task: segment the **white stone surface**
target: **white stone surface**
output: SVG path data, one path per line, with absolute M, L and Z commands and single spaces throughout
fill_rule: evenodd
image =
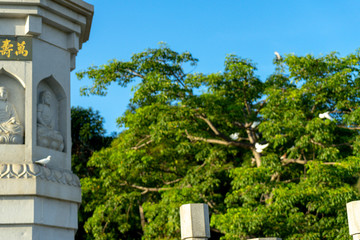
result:
M 78 177 L 67 170 L 57 169 L 53 169 L 35 164 L 0 164 L 0 196 L 13 196 L 22 195 L 41 196 L 80 203 L 81 201 L 81 194 L 80 183 Z
M 31 225 L 17 225 L 9 227 L 9 226 L 0 225 L 0 240 L 27 240 L 31 239 L 38 240 L 59 240 L 72 239 L 76 232 L 72 229 L 65 229 L 49 227 L 38 225 L 33 226 Z
M 71 171 L 70 92 L 70 72 L 75 66 L 75 57 L 84 42 L 88 40 L 94 10 L 93 6 L 81 0 L 0 0 L 0 35 L 10 37 L 25 37 L 27 49 L 33 53 L 27 58 L 4 60 L 0 60 L 0 86 L 4 86 L 9 91 L 8 100 L 15 108 L 20 122 L 24 130 L 24 137 L 21 144 L 0 144 L 0 240 L 73 240 L 77 227 L 77 215 L 78 207 L 81 202 L 81 192 L 79 179 Z M 44 111 L 48 112 L 42 116 L 51 118 L 51 134 L 63 137 L 56 147 L 38 143 L 38 113 L 40 104 L 47 104 L 48 107 L 40 107 Z M 50 92 L 53 97 L 49 103 L 43 103 L 39 97 L 44 90 Z M 51 156 L 51 160 L 46 167 L 34 164 L 34 161 Z
M 56 116 L 55 130 L 63 137 L 65 157 L 53 159 L 51 167 L 71 169 L 70 96 L 70 72 L 75 66 L 75 57 L 84 42 L 88 40 L 94 9 L 92 5 L 80 0 L 68 0 L 64 1 L 56 0 L 14 0 L 10 1 L 0 1 L 0 10 L 1 14 L 0 29 L 1 35 L 16 36 L 32 36 L 32 61 L 10 61 L 0 60 L 0 85 L 4 85 L 9 91 L 9 100 L 15 107 L 25 131 L 24 143 L 25 147 L 20 147 L 16 150 L 19 154 L 4 150 L 0 145 L 0 154 L 3 162 L 29 163 L 52 154 L 52 149 L 47 149 L 38 145 L 36 118 L 40 92 L 47 89 L 54 94 L 57 100 L 52 106 Z
M 353 236 L 353 240 L 360 240 L 360 234 L 356 234 L 354 235 Z
M 200 203 L 194 204 L 186 204 L 181 206 L 180 209 L 181 234 L 181 239 L 186 240 L 206 239 L 210 238 L 209 214 L 208 205 Z
M 346 204 L 347 210 L 347 214 L 349 227 L 349 231 L 350 235 L 360 234 L 360 201 L 353 201 Z
M 28 15 L 26 19 L 25 28 L 25 34 L 28 35 L 40 35 L 42 31 L 42 18 L 38 16 Z

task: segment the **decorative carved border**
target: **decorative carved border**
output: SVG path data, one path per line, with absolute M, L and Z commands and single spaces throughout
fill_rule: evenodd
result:
M 49 181 L 72 186 L 78 187 L 82 186 L 80 184 L 79 178 L 69 170 L 52 169 L 35 164 L 18 164 L 2 163 L 0 166 L 0 179 L 21 179 L 38 178 Z

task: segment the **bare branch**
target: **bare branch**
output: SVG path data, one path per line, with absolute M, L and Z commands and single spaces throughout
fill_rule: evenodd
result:
M 164 182 L 165 185 L 169 185 L 175 183 L 176 183 L 182 180 L 182 178 L 180 178 L 172 181 Z
M 152 136 L 148 135 L 146 137 L 139 141 L 136 145 L 137 146 L 135 146 L 130 149 L 135 150 L 137 150 L 151 143 L 152 142 L 154 141 L 150 139 L 150 140 L 144 143 L 142 143 L 151 137 Z
M 316 108 L 317 104 L 314 104 L 311 110 L 312 115 L 313 114 Z
M 271 182 L 275 180 L 279 181 L 280 177 L 280 174 L 277 172 L 275 172 L 271 177 L 270 182 L 271 180 Z
M 295 163 L 303 165 L 307 164 L 308 162 L 312 162 L 316 160 L 301 160 L 300 156 L 298 159 L 290 159 L 284 158 L 282 161 L 282 165 L 285 166 L 291 163 Z M 337 162 L 321 162 L 322 164 L 327 165 L 341 165 L 341 163 Z
M 165 188 L 161 187 L 159 188 L 149 187 L 145 187 L 132 184 L 128 185 L 128 186 L 144 191 L 140 193 L 143 195 L 149 192 L 156 192 L 170 190 L 173 188 Z
M 314 144 L 322 147 L 326 147 L 324 144 L 316 142 L 312 139 L 310 139 L 310 142 Z
M 337 127 L 351 130 L 360 130 L 360 127 L 353 127 L 342 125 L 337 125 Z
M 251 148 L 251 145 L 249 144 L 232 141 L 221 140 L 217 139 L 210 139 L 199 137 L 193 136 L 188 133 L 186 129 L 185 131 L 188 139 L 192 141 L 201 141 L 210 143 L 223 145 L 228 146 L 235 146 L 244 148 L 249 149 Z
M 197 116 L 200 120 L 201 119 L 207 123 L 207 124 L 215 134 L 215 135 L 219 136 L 220 134 L 220 133 L 211 122 L 211 121 L 204 117 L 200 115 L 196 115 L 196 118 Z
M 334 147 L 343 146 L 345 145 L 351 147 L 349 148 L 353 148 L 353 146 L 349 143 L 333 144 L 331 144 L 327 146 L 321 143 L 316 142 L 312 139 L 310 139 L 310 142 L 316 145 L 323 147 Z
M 144 76 L 130 69 L 126 69 L 124 70 L 131 74 L 137 77 L 139 77 L 143 79 L 146 78 Z
M 144 215 L 144 211 L 142 205 L 139 205 L 139 211 L 141 223 L 142 230 L 144 231 L 146 223 L 145 217 Z
M 301 154 L 298 159 L 289 159 L 285 157 L 282 158 L 282 162 L 281 160 L 283 166 L 285 166 L 291 163 L 295 163 L 304 165 L 305 164 L 309 161 L 305 160 L 301 160 Z
M 292 178 L 294 179 L 290 179 L 282 181 L 280 182 L 284 183 L 288 183 L 302 179 L 300 178 Z
M 236 122 L 232 123 L 240 128 L 245 128 L 245 127 L 242 123 Z
M 154 192 L 165 191 L 170 190 L 175 188 L 168 187 L 146 187 L 133 184 L 130 184 L 125 181 L 125 182 L 120 184 L 120 186 L 129 186 L 136 189 L 142 190 L 141 195 L 143 195 L 149 192 Z M 182 180 L 182 178 L 174 180 L 173 181 L 165 182 L 165 185 L 170 185 L 174 183 L 176 183 Z M 177 186 L 176 188 L 187 188 L 192 186 Z

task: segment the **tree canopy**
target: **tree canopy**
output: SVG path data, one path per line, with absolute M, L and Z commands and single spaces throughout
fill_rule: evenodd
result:
M 223 72 L 208 74 L 185 72 L 199 61 L 188 52 L 177 53 L 165 45 L 155 48 L 133 55 L 130 61 L 112 61 L 100 67 L 90 67 L 77 75 L 80 79 L 87 78 L 93 81 L 91 86 L 81 90 L 86 95 L 106 95 L 108 87 L 114 82 L 125 88 L 131 83 L 137 83 L 128 110 L 118 120 L 119 125 L 126 128 L 108 147 L 97 152 L 91 157 L 88 166 L 99 170 L 98 176 L 81 179 L 84 193 L 90 200 L 84 209 L 93 213 L 84 226 L 86 230 L 94 239 L 180 239 L 179 208 L 182 204 L 201 202 L 207 203 L 210 207 L 212 236 L 223 239 L 245 239 L 253 237 L 280 237 L 284 239 L 349 239 L 346 215 L 346 203 L 360 198 L 357 183 L 360 167 L 360 140 L 359 133 L 360 115 L 359 102 L 360 86 L 359 67 L 360 55 L 358 51 L 342 58 L 336 53 L 316 57 L 311 55 L 299 56 L 290 54 L 274 60 L 275 72 L 264 81 L 256 75 L 256 65 L 250 60 L 232 54 L 226 57 Z
M 105 136 L 106 131 L 103 126 L 104 121 L 97 110 L 95 112 L 92 108 L 72 107 L 71 110 L 71 127 L 72 149 L 72 169 L 75 174 L 81 178 L 90 177 L 98 177 L 98 171 L 92 167 L 87 167 L 87 162 L 94 152 L 109 146 L 113 138 L 112 136 Z M 82 195 L 82 204 L 79 210 L 79 219 L 78 230 L 76 234 L 75 239 L 79 240 L 92 239 L 91 236 L 88 236 L 83 228 L 84 222 L 93 214 L 90 212 L 84 212 L 84 207 L 89 200 L 86 195 Z

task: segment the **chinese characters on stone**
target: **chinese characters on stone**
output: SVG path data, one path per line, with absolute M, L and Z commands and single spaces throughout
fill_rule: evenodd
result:
M 12 42 L 12 40 L 6 39 L 2 41 L 2 43 L 0 53 L 3 57 L 4 55 L 8 58 L 10 58 L 12 53 L 14 50 L 14 44 L 10 43 Z M 28 55 L 28 50 L 26 50 L 26 42 L 24 41 L 20 42 L 17 42 L 15 52 L 14 52 L 16 55 L 17 56 L 21 55 L 25 57 Z

